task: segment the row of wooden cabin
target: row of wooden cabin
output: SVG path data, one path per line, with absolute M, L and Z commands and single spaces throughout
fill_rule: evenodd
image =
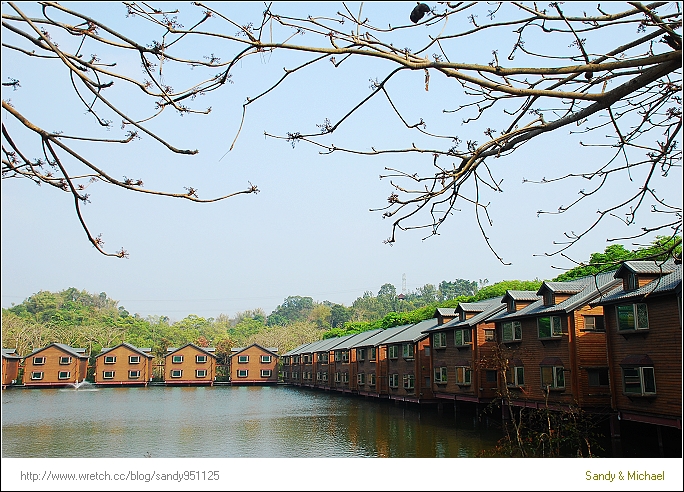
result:
M 23 387 L 53 387 L 75 385 L 86 379 L 89 359 L 84 350 L 59 343 L 53 343 L 21 358 L 14 350 L 2 349 L 2 388 L 16 382 L 20 366 L 23 359 Z M 127 343 L 122 343 L 112 348 L 105 348 L 95 358 L 94 383 L 103 386 L 146 386 L 153 378 L 153 356 L 150 348 L 139 348 Z M 214 347 L 201 347 L 191 343 L 179 348 L 169 348 L 164 358 L 164 382 L 170 385 L 213 385 L 216 379 L 216 357 Z M 230 358 L 231 384 L 274 384 L 278 382 L 278 348 L 264 348 L 256 343 L 247 347 L 233 348 Z
M 682 373 L 682 329 L 681 264 L 646 261 L 627 261 L 617 271 L 566 282 L 543 282 L 538 292 L 508 291 L 503 297 L 472 303 L 462 303 L 455 309 L 437 308 L 434 318 L 413 324 L 308 343 L 283 354 L 282 380 L 289 384 L 413 402 L 470 402 L 482 407 L 505 394 L 513 405 L 520 407 L 581 408 L 588 411 L 609 414 L 613 418 L 654 424 L 681 429 Z

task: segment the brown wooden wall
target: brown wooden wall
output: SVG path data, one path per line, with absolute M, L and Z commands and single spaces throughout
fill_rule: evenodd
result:
M 19 365 L 20 359 L 12 358 L 8 358 L 2 357 L 2 386 L 10 385 L 12 381 L 17 379 L 18 375 Z
M 680 319 L 680 298 L 672 295 L 646 298 L 648 313 L 649 329 L 630 334 L 621 334 L 617 332 L 616 309 L 614 305 L 605 305 L 605 319 L 608 338 L 610 374 L 613 392 L 613 409 L 623 412 L 633 412 L 645 415 L 662 416 L 681 420 L 682 410 L 682 327 Z M 652 359 L 655 375 L 656 395 L 652 397 L 629 397 L 624 394 L 620 362 L 628 355 L 647 355 Z
M 565 390 L 551 390 L 548 401 L 551 406 L 566 406 L 573 404 L 576 396 L 573 392 L 572 379 L 573 368 L 570 357 L 568 326 L 568 316 L 561 316 L 563 336 L 551 340 L 538 338 L 537 323 L 537 318 L 524 318 L 520 320 L 522 327 L 522 341 L 503 344 L 505 357 L 522 360 L 524 370 L 524 387 L 511 389 L 512 398 L 520 403 L 525 402 L 544 403 L 546 399 L 541 382 L 541 368 L 540 364 L 544 358 L 551 357 L 560 358 L 565 369 Z M 501 341 L 501 327 L 499 326 L 497 332 L 497 338 Z M 500 378 L 499 386 L 503 392 L 503 378 Z
M 95 367 L 95 383 L 99 385 L 109 385 L 138 384 L 147 385 L 152 377 L 152 359 L 132 350 L 125 346 L 119 346 L 97 357 Z M 129 379 L 129 373 L 132 370 L 140 371 L 140 377 L 136 379 Z M 104 371 L 114 371 L 114 379 L 104 379 Z M 132 364 L 128 361 L 130 356 L 140 356 L 140 361 L 136 364 Z M 111 364 L 105 363 L 105 356 L 112 356 L 116 357 L 115 363 Z
M 583 408 L 607 409 L 610 404 L 610 386 L 589 386 L 589 369 L 608 368 L 608 362 L 606 332 L 585 331 L 585 316 L 603 316 L 603 306 L 593 307 L 585 306 L 575 311 L 571 321 L 574 325 L 575 348 L 574 352 L 575 358 L 572 370 L 575 371 L 571 375 L 575 380 L 577 403 Z M 606 321 L 604 317 L 604 326 Z
M 277 384 L 278 380 L 278 356 L 257 346 L 250 346 L 244 350 L 231 356 L 231 385 L 248 384 Z M 261 355 L 271 355 L 271 363 L 261 363 Z M 245 355 L 249 357 L 248 363 L 239 363 L 237 357 L 241 355 Z M 248 375 L 246 378 L 238 377 L 238 370 L 248 369 Z M 271 377 L 261 377 L 261 370 L 271 370 Z
M 199 350 L 195 347 L 191 346 L 187 346 L 165 356 L 164 373 L 164 379 L 167 384 L 206 384 L 213 385 L 215 377 L 216 358 L 204 351 Z M 171 370 L 183 370 L 182 377 L 178 378 L 171 378 Z M 171 358 L 175 355 L 183 355 L 183 363 L 173 363 Z M 196 363 L 196 355 L 206 355 L 207 359 L 206 363 Z M 206 377 L 200 378 L 196 377 L 196 370 L 207 370 Z
M 23 381 L 25 386 L 51 386 L 68 385 L 85 380 L 87 373 L 87 365 L 88 361 L 87 357 L 76 357 L 56 346 L 49 346 L 28 357 L 25 358 L 24 367 L 24 376 Z M 32 380 L 30 375 L 34 372 L 43 372 L 43 380 Z M 46 357 L 45 365 L 34 365 L 34 357 Z M 70 378 L 61 381 L 58 376 L 60 371 L 65 371 L 70 372 Z M 71 362 L 67 365 L 61 365 L 59 362 L 60 357 L 71 357 Z

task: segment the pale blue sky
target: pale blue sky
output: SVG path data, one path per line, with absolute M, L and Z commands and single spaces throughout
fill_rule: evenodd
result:
M 376 292 L 387 281 L 401 290 L 403 273 L 408 290 L 445 280 L 549 279 L 560 273 L 551 266 L 571 267 L 566 259 L 533 256 L 551 251 L 566 231 L 581 232 L 605 203 L 605 195 L 567 214 L 536 216 L 537 209 L 554 210 L 573 201 L 583 182 L 542 186 L 521 183 L 523 178 L 538 179 L 593 169 L 607 160 L 605 151 L 579 146 L 580 136 L 569 136 L 567 128 L 529 144 L 506 158 L 488 161 L 496 177 L 503 180 L 504 193 L 486 193 L 494 226 L 486 231 L 498 253 L 512 265 L 504 267 L 490 252 L 480 234 L 471 208 L 466 205 L 441 227 L 439 235 L 423 241 L 423 231 L 400 232 L 393 247 L 382 243 L 391 233 L 391 223 L 369 209 L 383 207 L 392 189 L 388 181 L 377 179 L 386 166 L 413 172 L 430 172 L 432 157 L 427 155 L 362 157 L 347 154 L 319 155 L 317 149 L 301 142 L 293 149 L 286 141 L 264 138 L 263 133 L 312 132 L 326 118 L 335 121 L 369 92 L 369 79 L 384 78 L 390 65 L 349 60 L 336 69 L 327 61 L 295 76 L 250 109 L 235 150 L 225 155 L 239 125 L 242 101 L 262 90 L 305 57 L 301 54 L 277 53 L 247 58 L 233 70 L 233 83 L 201 98 L 201 106 L 213 106 L 210 116 L 168 114 L 150 125 L 176 147 L 200 149 L 198 156 L 175 156 L 147 137 L 127 146 L 83 146 L 84 152 L 117 177 L 142 178 L 146 187 L 179 192 L 187 185 L 196 188 L 202 199 L 246 188 L 250 180 L 262 191 L 207 205 L 137 194 L 94 183 L 89 189 L 92 202 L 82 209 L 92 233 L 102 233 L 107 250 L 127 249 L 130 259 L 102 257 L 88 242 L 75 216 L 71 195 L 24 180 L 2 180 L 2 308 L 18 303 L 39 290 L 58 291 L 72 286 L 94 293 L 105 292 L 133 314 L 166 315 L 177 321 L 190 314 L 213 317 L 261 307 L 269 314 L 286 296 L 297 295 L 349 305 L 366 291 Z M 3 50 L 2 79 L 20 79 L 20 90 L 2 89 L 3 97 L 43 128 L 75 133 L 93 123 L 76 104 L 65 72 Z M 433 73 L 428 93 L 424 89 L 424 73 L 405 73 L 388 87 L 411 121 L 424 117 L 430 131 L 456 132 L 462 140 L 484 140 L 483 125 L 461 126 L 462 116 L 441 113 L 464 102 L 460 85 Z M 377 98 L 326 142 L 360 148 L 402 146 L 426 141 L 402 128 L 384 99 Z M 513 33 L 504 37 L 485 36 L 452 46 L 452 60 L 489 63 L 492 49 L 509 50 Z M 573 258 L 582 260 L 607 246 L 606 238 L 634 233 L 612 218 L 570 250 Z M 377 25 L 406 23 L 412 3 L 402 5 L 366 4 L 363 13 Z M 80 3 L 78 8 L 96 17 L 103 15 L 117 26 L 136 26 L 119 4 Z M 118 84 L 110 96 L 138 116 L 150 113 L 153 102 Z M 681 207 L 681 167 L 654 187 Z M 262 4 L 229 4 L 222 9 L 243 23 L 259 20 Z M 328 4 L 284 5 L 273 7 L 278 12 L 334 14 L 341 6 Z M 219 42 L 199 47 L 197 52 L 229 58 L 235 49 Z M 638 170 L 630 183 L 626 175 L 614 181 L 606 191 L 639 184 Z M 139 73 L 136 62 L 119 60 L 119 69 Z M 412 34 L 422 39 L 440 30 L 421 28 Z M 544 38 L 528 38 L 528 45 L 548 43 Z M 20 7 L 30 14 L 36 6 L 22 3 Z M 3 123 L 13 126 L 12 118 L 3 112 Z M 155 38 L 146 31 L 140 38 L 148 42 Z M 193 11 L 188 4 L 175 4 L 184 11 Z M 297 42 L 315 42 L 307 35 Z M 119 135 L 116 123 L 110 137 Z M 493 127 L 500 131 L 509 120 Z

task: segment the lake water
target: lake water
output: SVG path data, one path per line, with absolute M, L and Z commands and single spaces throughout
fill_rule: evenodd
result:
M 2 392 L 2 457 L 41 458 L 73 457 L 94 458 L 223 458 L 246 457 L 253 458 L 416 457 L 473 457 L 479 450 L 491 448 L 500 436 L 500 431 L 475 424 L 472 418 L 438 414 L 434 408 L 427 409 L 354 396 L 282 386 L 264 387 L 190 387 L 96 388 L 92 386 L 78 389 L 62 389 L 6 390 Z

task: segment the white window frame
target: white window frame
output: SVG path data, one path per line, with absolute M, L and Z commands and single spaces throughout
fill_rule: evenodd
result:
M 199 364 L 206 363 L 207 361 L 207 355 L 196 355 L 196 363 Z
M 377 354 L 376 347 L 371 347 L 370 350 L 369 361 L 376 361 L 377 357 Z
M 398 373 L 393 373 L 395 374 L 390 374 L 388 377 L 388 384 L 389 388 L 398 388 L 399 386 L 399 377 Z
M 537 322 L 538 338 L 541 339 L 559 338 L 563 335 L 562 320 L 560 316 L 545 316 L 537 318 Z M 540 329 L 541 328 L 540 321 L 547 318 L 549 319 L 550 336 L 541 336 Z
M 104 359 L 104 364 L 115 364 L 116 362 L 116 356 L 106 356 L 105 354 Z
M 632 304 L 621 304 L 615 306 L 617 329 L 618 332 L 627 332 L 639 330 L 649 330 L 648 313 L 648 308 L 646 303 L 634 303 Z M 634 328 L 620 328 L 620 307 L 627 307 L 632 306 L 632 312 Z M 641 306 L 645 312 L 645 318 L 646 324 L 644 325 L 641 324 L 639 318 L 639 310 Z
M 340 372 L 336 372 L 335 374 L 334 381 L 337 383 L 341 382 L 341 376 Z
M 350 357 L 349 350 L 343 350 L 341 356 L 342 354 L 342 362 L 344 363 L 348 363 L 350 359 Z
M 115 375 L 115 371 L 103 371 L 103 379 L 114 379 Z
M 46 357 L 44 356 L 40 356 L 42 357 L 33 357 L 33 365 L 44 365 L 46 360 Z
M 398 359 L 399 355 L 399 349 L 398 345 L 389 345 L 388 348 L 388 358 L 391 359 Z
M 249 361 L 249 356 L 247 355 L 238 355 L 238 363 L 241 364 L 248 363 Z
M 238 369 L 237 372 L 237 377 L 240 378 L 244 378 L 248 377 L 248 369 Z M 297 374 L 298 373 L 293 373 L 293 375 Z
M 357 384 L 360 385 L 365 385 L 366 383 L 366 377 L 365 373 L 361 373 L 357 374 Z
M 622 378 L 623 394 L 627 396 L 651 396 L 657 394 L 655 379 L 655 374 L 653 366 L 632 366 L 628 367 L 622 367 Z M 636 375 L 630 375 L 631 378 L 638 378 L 640 392 L 626 391 L 627 386 L 627 382 L 626 378 L 628 377 L 625 373 L 626 370 L 631 371 L 636 371 Z M 653 391 L 646 391 L 646 379 L 645 372 L 649 373 L 652 380 Z
M 328 382 L 328 372 L 326 371 L 325 370 L 322 374 L 322 381 L 324 382 Z
M 140 362 L 140 356 L 131 355 L 130 357 L 129 355 L 129 364 L 139 364 Z
M 183 370 L 177 369 L 175 369 L 170 371 L 170 377 L 173 378 L 181 378 Z
M 67 365 L 71 363 L 72 359 L 72 357 L 68 356 L 60 356 L 59 360 L 59 364 L 62 365 Z
M 456 369 L 456 373 L 455 381 L 457 385 L 467 386 L 472 384 L 472 369 L 468 366 L 456 366 L 455 371 Z
M 438 349 L 446 348 L 447 344 L 447 336 L 446 332 L 439 332 L 433 334 L 433 348 Z
M 454 330 L 454 342 L 455 346 L 460 347 L 468 346 L 472 344 L 472 332 L 470 328 L 465 329 L 458 329 Z M 460 341 L 458 335 L 460 332 Z
M 407 390 L 410 390 L 415 389 L 415 375 L 411 374 L 404 374 L 403 377 L 403 388 Z
M 272 361 L 272 356 L 270 355 L 261 355 L 260 360 L 261 363 L 271 363 Z
M 375 386 L 376 384 L 376 377 L 375 373 L 370 373 L 368 376 L 368 385 L 371 386 Z
M 40 371 L 32 371 L 31 374 L 31 380 L 42 380 L 44 376 L 44 372 Z
M 525 387 L 524 378 L 524 366 L 513 366 L 509 368 L 509 376 L 512 376 L 507 379 L 507 387 Z
M 366 352 L 365 348 L 357 348 L 356 351 L 357 361 L 365 361 L 365 352 Z
M 270 378 L 272 375 L 272 370 L 268 369 L 262 369 L 260 372 L 261 377 L 264 378 Z
M 205 369 L 196 369 L 195 373 L 195 377 L 198 378 L 206 378 L 207 376 L 207 370 Z
M 565 370 L 563 366 L 541 366 L 540 368 L 541 384 L 543 389 L 547 389 L 547 387 L 550 389 L 565 389 L 565 378 L 564 374 Z M 548 379 L 548 374 L 545 376 L 544 372 L 549 370 L 551 368 L 551 373 L 550 375 L 552 384 L 545 384 L 545 377 Z
M 70 379 L 71 375 L 70 371 L 59 371 L 58 374 L 58 379 L 61 380 L 66 380 Z
M 183 355 L 173 355 L 172 358 L 172 363 L 176 364 L 181 363 L 183 363 L 184 357 Z
M 502 342 L 505 343 L 517 342 L 522 341 L 522 326 L 520 321 L 511 321 L 507 322 L 503 322 L 501 326 L 502 336 Z M 510 328 L 511 338 L 506 338 L 506 332 L 507 328 Z
M 128 378 L 131 379 L 139 379 L 140 377 L 140 370 L 129 370 L 128 373 Z
M 342 383 L 347 384 L 349 383 L 349 374 L 348 372 L 344 372 L 343 374 L 342 372 Z
M 402 344 L 402 357 L 405 359 L 414 359 L 415 357 L 415 348 L 413 343 L 406 343 Z
M 445 366 L 441 367 L 436 367 L 434 370 L 434 380 L 436 384 L 446 384 L 448 380 L 448 375 L 447 368 L 448 367 Z
M 484 334 L 484 340 L 485 342 L 496 341 L 496 330 L 494 329 L 485 329 L 483 330 Z

